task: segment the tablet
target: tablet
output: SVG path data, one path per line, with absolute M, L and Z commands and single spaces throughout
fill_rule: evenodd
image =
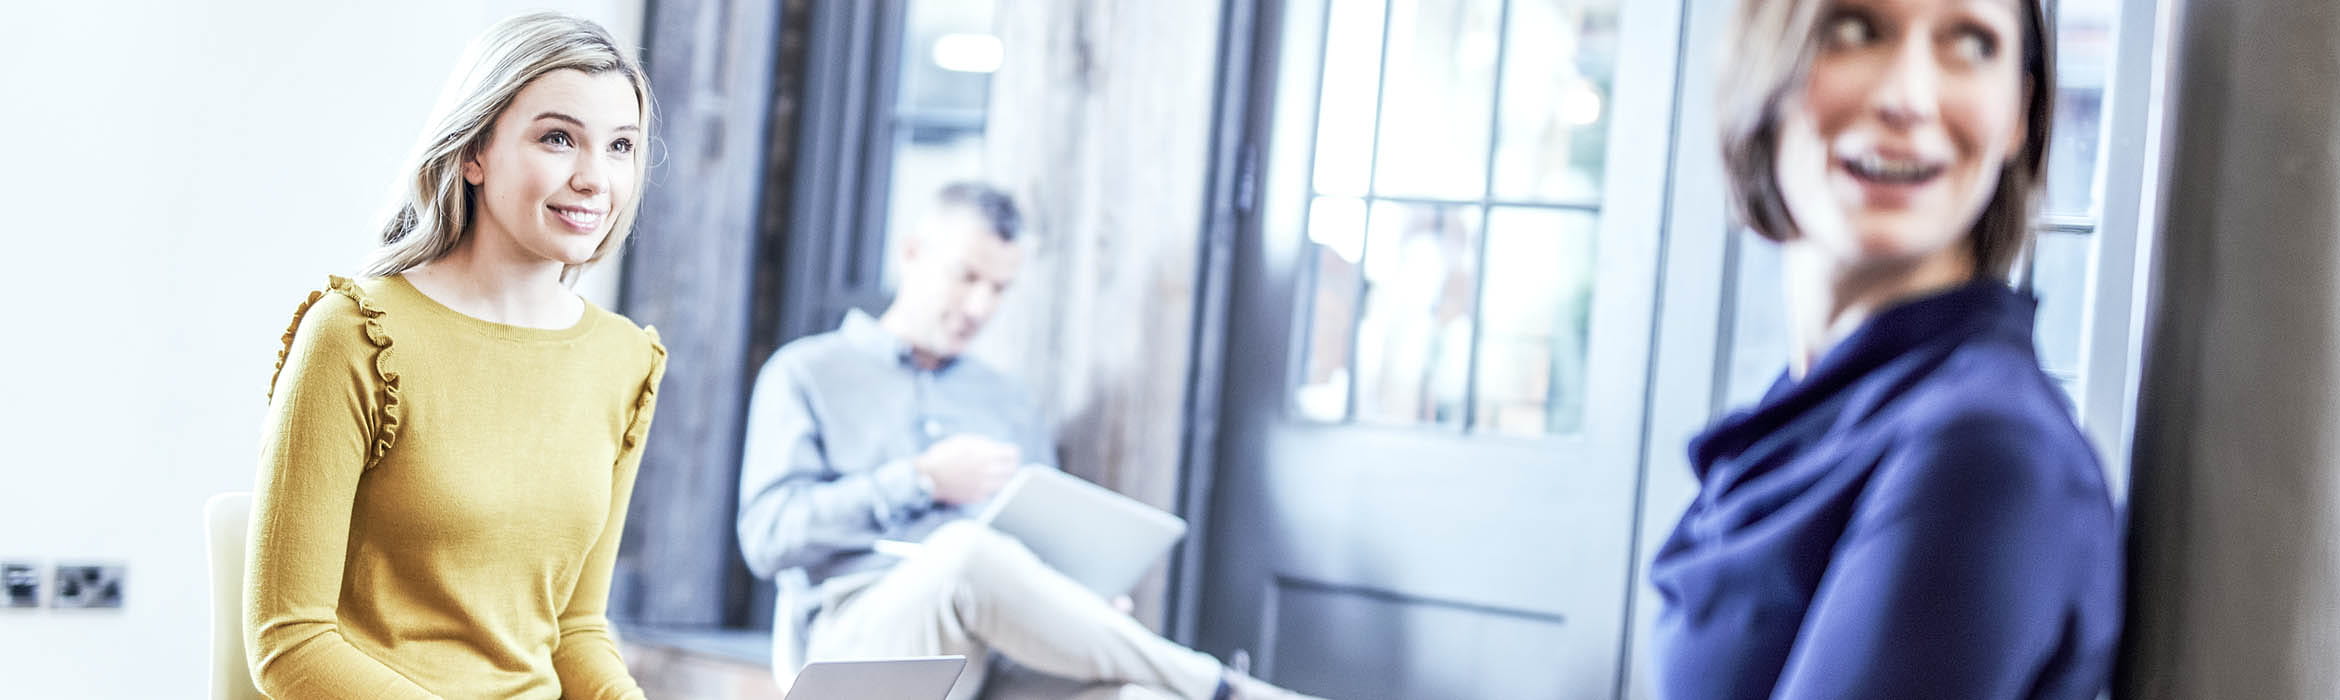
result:
M 808 663 L 799 671 L 785 696 L 786 700 L 945 700 L 965 665 L 964 656 L 930 657 L 844 661 L 822 661 Z
M 977 519 L 998 531 L 1018 539 L 1048 565 L 1107 599 L 1129 593 L 1184 535 L 1188 526 L 1182 519 L 1141 502 L 1053 468 L 1035 465 L 1023 467 L 999 492 Z

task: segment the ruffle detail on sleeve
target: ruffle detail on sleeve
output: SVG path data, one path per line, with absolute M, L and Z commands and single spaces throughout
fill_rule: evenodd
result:
M 268 388 L 266 398 L 273 402 L 273 394 L 288 359 L 290 350 L 298 329 L 310 308 L 325 295 L 323 291 L 311 291 L 304 301 L 299 304 L 286 331 L 282 335 L 280 352 Z
M 623 450 L 637 450 L 645 439 L 650 421 L 650 414 L 654 408 L 657 390 L 666 368 L 667 353 L 654 326 L 643 329 L 650 342 L 652 357 L 652 365 L 637 400 L 632 417 L 623 438 Z
M 296 333 L 309 310 L 328 293 L 337 293 L 351 300 L 365 320 L 363 331 L 367 341 L 376 348 L 372 366 L 382 386 L 378 421 L 364 467 L 371 468 L 385 456 L 395 442 L 401 423 L 399 374 L 390 367 L 389 351 L 393 341 L 380 320 L 385 312 L 351 279 L 330 275 L 326 291 L 312 291 L 296 310 L 290 325 L 281 338 L 283 344 L 269 388 L 269 398 L 273 401 L 273 393 L 287 361 Z

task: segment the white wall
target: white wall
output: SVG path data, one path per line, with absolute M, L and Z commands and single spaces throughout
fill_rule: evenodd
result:
M 209 2 L 134 1 L 11 3 L 0 9 L 0 213 L 0 436 L 0 560 L 114 560 L 129 565 L 125 607 L 117 611 L 0 610 L 0 698 L 202 698 L 208 671 L 208 602 L 200 523 L 201 504 L 216 492 L 251 488 L 264 394 L 283 332 L 297 303 L 329 273 L 349 274 L 366 250 L 400 165 L 464 42 L 496 19 L 543 3 L 430 0 L 353 4 L 284 0 Z M 602 22 L 628 44 L 639 41 L 642 9 L 639 0 L 553 0 L 552 5 Z M 616 274 L 607 266 L 585 277 L 588 295 L 607 305 Z

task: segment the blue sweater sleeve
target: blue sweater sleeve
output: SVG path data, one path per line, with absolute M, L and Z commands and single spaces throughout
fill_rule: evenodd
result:
M 2076 455 L 2021 416 L 1984 415 L 1950 419 L 1885 455 L 1858 505 L 1810 606 L 1773 698 L 1800 700 L 1850 700 L 1866 698 L 1992 700 L 2030 697 L 2046 662 L 2070 627 L 2070 595 L 2058 582 L 2074 581 L 2073 533 L 2087 532 L 2094 512 L 2067 476 L 2086 464 L 2064 464 Z

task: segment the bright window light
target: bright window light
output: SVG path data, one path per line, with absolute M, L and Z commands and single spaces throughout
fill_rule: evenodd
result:
M 1364 255 L 1366 211 L 1363 199 L 1349 197 L 1321 197 L 1312 202 L 1308 237 L 1312 242 L 1330 249 L 1344 261 L 1353 265 L 1359 263 Z
M 1002 46 L 997 37 L 985 34 L 945 34 L 935 40 L 932 49 L 932 60 L 938 67 L 949 71 L 971 73 L 992 73 L 1000 68 L 1003 56 Z
M 1600 94 L 1589 84 L 1580 80 L 1571 85 L 1566 97 L 1560 105 L 1561 118 L 1570 126 L 1579 127 L 1590 126 L 1600 121 L 1603 106 Z

